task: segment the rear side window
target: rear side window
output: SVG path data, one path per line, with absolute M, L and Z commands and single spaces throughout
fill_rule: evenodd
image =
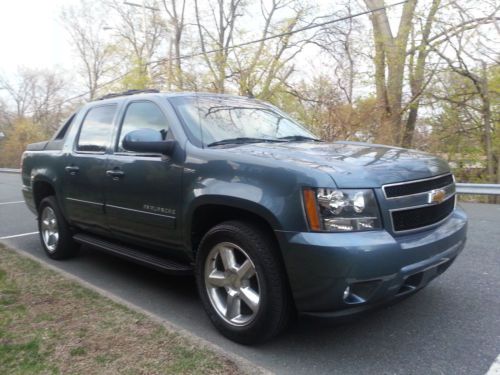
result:
M 92 108 L 88 111 L 83 122 L 81 127 L 77 145 L 77 151 L 100 152 L 104 152 L 108 144 L 109 144 L 113 128 L 113 120 L 116 110 L 116 105 L 105 105 Z
M 168 130 L 168 126 L 167 121 L 164 115 L 157 105 L 151 102 L 145 101 L 140 102 L 133 102 L 128 105 L 121 127 L 117 150 L 121 152 L 125 151 L 122 146 L 123 140 L 124 138 L 129 132 L 140 129 L 150 129 L 160 131 L 165 135 Z
M 69 128 L 73 122 L 74 118 L 76 117 L 76 113 L 75 113 L 71 115 L 64 124 L 64 125 L 59 128 L 55 136 L 54 135 L 54 140 L 60 140 L 64 139 L 65 135 L 66 135 Z

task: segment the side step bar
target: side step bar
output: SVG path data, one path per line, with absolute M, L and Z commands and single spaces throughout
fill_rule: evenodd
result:
M 73 236 L 74 240 L 79 243 L 91 246 L 108 253 L 134 262 L 169 274 L 188 275 L 193 273 L 193 269 L 190 265 L 181 263 L 152 254 L 136 250 L 135 249 L 90 235 L 80 233 Z

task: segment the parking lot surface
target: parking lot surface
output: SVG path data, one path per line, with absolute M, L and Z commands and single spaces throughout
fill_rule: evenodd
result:
M 153 313 L 259 365 L 280 374 L 485 374 L 500 352 L 500 205 L 462 204 L 470 217 L 469 235 L 466 248 L 449 270 L 419 293 L 402 302 L 347 321 L 303 317 L 283 335 L 268 343 L 255 347 L 247 347 L 236 344 L 219 335 L 208 320 L 198 299 L 193 278 L 167 276 L 84 247 L 77 258 L 61 262 L 49 260 L 44 254 L 37 235 L 34 215 L 22 204 L 20 174 L 0 173 L 0 240 L 9 246 L 17 248 Z

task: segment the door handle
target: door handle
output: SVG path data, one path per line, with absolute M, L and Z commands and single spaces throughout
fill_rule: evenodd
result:
M 114 169 L 112 170 L 108 170 L 106 171 L 106 175 L 112 177 L 114 181 L 118 180 L 124 176 L 124 172 L 120 170 Z
M 77 166 L 66 166 L 65 169 L 65 171 L 69 173 L 71 175 L 76 175 L 79 171 L 79 167 Z

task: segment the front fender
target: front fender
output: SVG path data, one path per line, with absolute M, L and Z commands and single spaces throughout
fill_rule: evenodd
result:
M 190 233 L 190 227 L 194 211 L 200 206 L 209 204 L 233 207 L 248 211 L 265 219 L 274 230 L 280 230 L 287 228 L 305 229 L 306 225 L 303 213 L 301 194 L 302 187 L 295 183 L 279 183 L 269 180 L 265 183 L 261 180 L 224 179 L 205 178 L 207 179 L 194 179 L 190 187 L 185 190 L 187 194 L 185 198 L 186 205 L 183 214 L 183 222 L 188 234 Z
M 263 206 L 256 202 L 248 199 L 236 196 L 231 196 L 216 194 L 204 194 L 193 199 L 184 214 L 184 223 L 190 223 L 185 226 L 187 237 L 191 232 L 191 226 L 193 215 L 197 208 L 207 205 L 217 205 L 227 207 L 232 207 L 236 209 L 244 210 L 263 218 L 273 229 L 281 229 L 282 225 L 278 217 L 277 218 L 268 207 Z

